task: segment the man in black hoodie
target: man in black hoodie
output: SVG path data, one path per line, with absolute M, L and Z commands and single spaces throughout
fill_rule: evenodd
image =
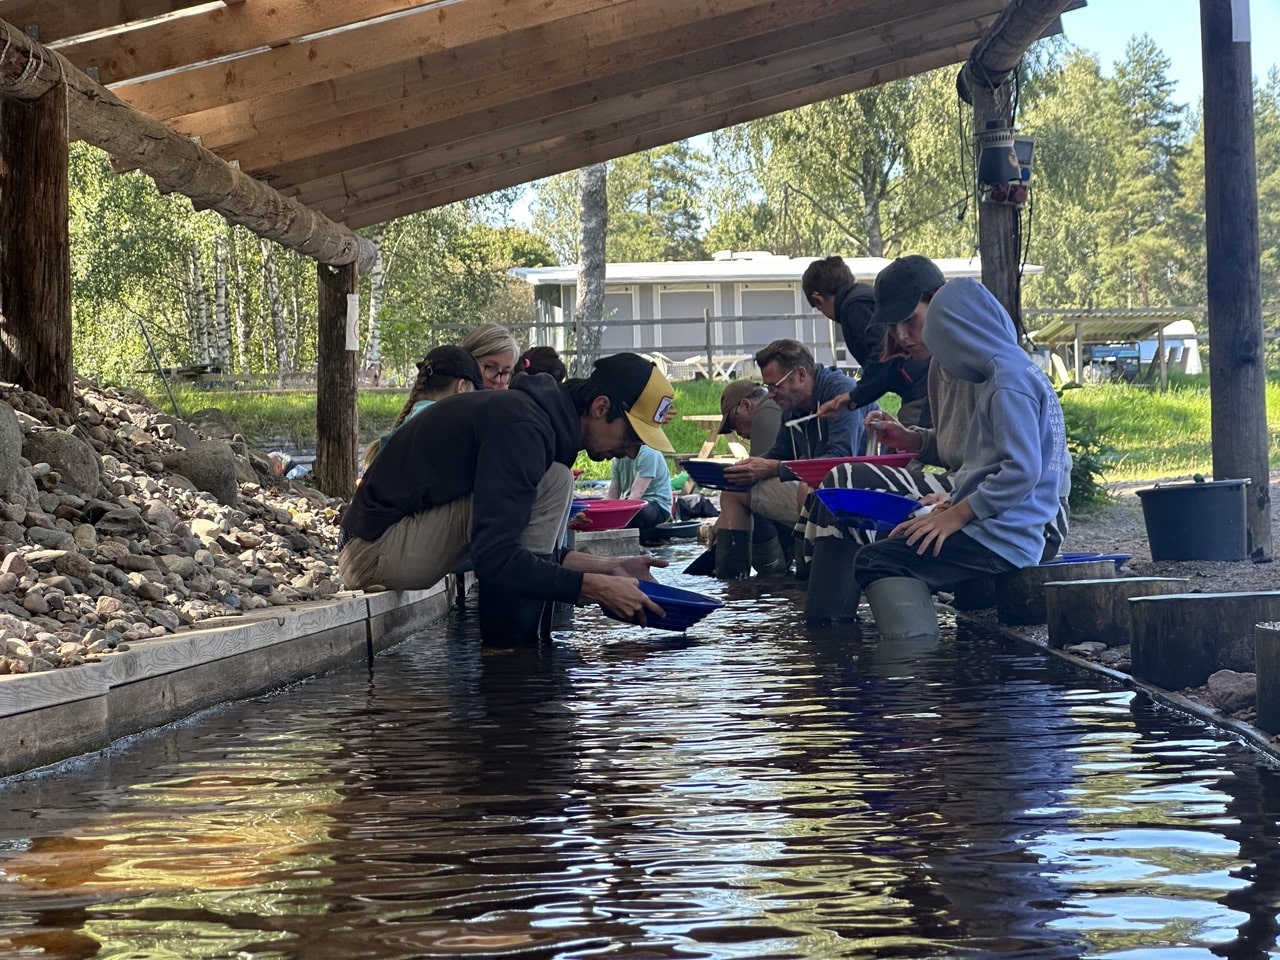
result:
M 847 349 L 861 367 L 857 389 L 850 395 L 852 408 L 871 404 L 886 393 L 897 393 L 903 401 L 897 419 L 905 425 L 932 426 L 928 404 L 927 378 L 930 361 L 898 358 L 882 360 L 886 324 L 873 321 L 875 303 L 873 286 L 855 281 L 853 273 L 840 256 L 831 256 L 812 262 L 802 275 L 802 290 L 811 306 L 840 326 Z
M 596 603 L 624 619 L 644 623 L 646 613 L 662 610 L 640 591 L 636 581 L 666 562 L 652 557 L 606 558 L 560 549 L 573 490 L 572 466 L 580 449 L 596 460 L 636 455 L 642 442 L 668 453 L 673 449 L 662 428 L 670 413 L 674 395 L 671 385 L 650 360 L 627 352 L 598 360 L 590 377 L 560 385 L 548 374 L 522 376 L 505 391 L 479 391 L 446 398 L 405 423 L 388 441 L 363 478 L 341 522 L 339 569 L 349 588 L 426 589 L 470 557 L 479 581 L 478 609 L 482 638 L 487 644 L 535 640 L 544 602 Z

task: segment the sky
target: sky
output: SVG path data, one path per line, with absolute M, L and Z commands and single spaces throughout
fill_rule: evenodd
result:
M 1125 47 L 1131 37 L 1146 33 L 1172 62 L 1170 76 L 1177 82 L 1177 98 L 1193 107 L 1197 106 L 1202 92 L 1202 67 L 1200 51 L 1199 0 L 1089 0 L 1085 8 L 1065 13 L 1062 18 L 1065 37 L 1074 44 L 1097 53 L 1103 75 L 1113 75 L 1115 62 L 1122 59 Z M 1268 70 L 1280 60 L 1280 0 L 1249 0 L 1252 69 L 1256 78 L 1265 78 Z

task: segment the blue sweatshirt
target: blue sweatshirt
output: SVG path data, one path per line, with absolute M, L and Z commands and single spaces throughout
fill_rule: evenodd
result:
M 806 416 L 815 412 L 821 403 L 849 393 L 857 388 L 857 381 L 830 368 L 818 367 L 815 372 L 813 396 L 808 406 L 783 411 L 783 423 L 771 448 L 765 455 L 766 459 L 789 460 L 860 456 L 865 452 L 866 441 L 863 424 L 867 413 L 880 408 L 874 401 L 854 410 L 845 409 L 830 420 L 813 419 L 795 427 L 785 427 L 785 421 Z
M 952 503 L 966 499 L 977 517 L 962 529 L 973 539 L 1020 568 L 1039 564 L 1045 547 L 1044 527 L 1056 518 L 1060 500 L 1065 500 L 1070 490 L 1071 460 L 1066 448 L 1066 433 L 1061 406 L 1046 376 L 1018 346 L 1011 317 L 988 289 L 974 279 L 954 279 L 941 288 L 929 305 L 922 337 L 935 361 L 950 376 L 978 384 L 973 418 L 966 439 L 964 462 L 955 476 Z

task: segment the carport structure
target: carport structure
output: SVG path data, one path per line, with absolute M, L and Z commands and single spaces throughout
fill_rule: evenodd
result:
M 317 476 L 331 494 L 350 489 L 355 477 L 355 355 L 344 346 L 347 299 L 374 253 L 358 228 L 973 58 L 975 110 L 979 124 L 1008 110 L 998 88 L 1023 52 L 1073 0 L 216 0 L 0 0 L 0 96 L 4 97 L 0 158 L 8 168 L 0 209 L 3 246 L 23 254 L 0 258 L 0 285 L 6 321 L 0 335 L 0 374 L 69 406 L 71 394 L 69 298 L 65 221 L 67 134 L 105 149 L 120 168 L 140 168 L 160 184 L 321 263 Z M 982 211 L 984 281 L 1016 271 L 1011 209 Z

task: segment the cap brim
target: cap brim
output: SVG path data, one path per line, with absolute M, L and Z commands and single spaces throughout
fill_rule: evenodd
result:
M 907 297 L 899 297 L 876 306 L 869 322 L 871 326 L 892 326 L 905 321 L 911 316 L 920 300 L 919 296 L 911 296 Z
M 661 427 L 655 424 L 647 422 L 628 411 L 626 416 L 633 430 L 644 444 L 664 453 L 675 453 L 674 448 Z
M 734 427 L 731 422 L 732 412 L 724 415 L 722 421 L 720 428 L 718 432 L 722 435 L 734 432 Z

